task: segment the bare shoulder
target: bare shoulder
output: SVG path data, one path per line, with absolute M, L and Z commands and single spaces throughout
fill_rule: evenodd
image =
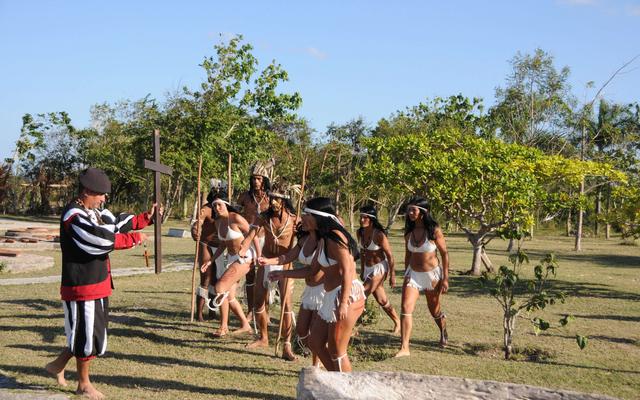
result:
M 434 231 L 435 238 L 438 239 L 444 239 L 444 234 L 440 226 L 437 226 Z

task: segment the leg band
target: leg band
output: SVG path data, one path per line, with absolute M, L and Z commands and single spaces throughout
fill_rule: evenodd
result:
M 382 308 L 384 308 L 385 309 L 390 307 L 391 305 L 390 300 L 388 300 L 383 306 L 382 304 Z
M 234 299 L 229 300 L 229 303 L 233 302 L 237 302 L 238 300 L 236 298 L 232 298 Z
M 401 313 L 401 316 L 410 317 L 412 317 L 412 314 L 411 313 L 407 314 L 405 313 Z
M 335 358 L 330 359 L 335 362 L 337 361 L 338 365 L 338 371 L 341 372 L 342 372 L 341 364 L 341 360 L 348 355 L 347 354 L 347 353 L 342 354 L 344 355 L 338 356 L 337 358 L 333 359 Z
M 262 307 L 258 310 L 255 311 L 256 314 L 263 313 L 265 312 L 265 308 L 264 306 Z
M 212 298 L 210 300 L 207 304 L 210 309 L 213 310 L 217 310 L 223 303 L 228 296 L 229 296 L 229 292 L 228 291 L 226 292 L 217 294 Z
M 446 314 L 445 313 L 441 311 L 438 315 L 433 317 L 435 321 L 436 320 L 441 320 L 442 318 L 446 318 Z

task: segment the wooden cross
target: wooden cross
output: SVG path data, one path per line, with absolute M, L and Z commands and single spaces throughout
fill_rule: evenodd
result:
M 154 129 L 154 161 L 144 159 L 144 168 L 154 171 L 154 202 L 159 206 L 154 215 L 154 247 L 155 269 L 155 273 L 158 274 L 161 272 L 161 260 L 162 256 L 161 247 L 161 228 L 162 218 L 158 214 L 162 199 L 161 198 L 161 174 L 172 175 L 172 168 L 160 163 L 160 134 L 158 129 Z

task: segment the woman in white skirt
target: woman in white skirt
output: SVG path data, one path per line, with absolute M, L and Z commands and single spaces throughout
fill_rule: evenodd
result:
M 405 227 L 405 241 L 406 245 L 405 258 L 405 276 L 403 285 L 401 319 L 401 348 L 395 357 L 410 356 L 409 343 L 412 327 L 412 314 L 414 310 L 416 301 L 421 293 L 425 294 L 429 311 L 440 331 L 440 347 L 446 347 L 448 339 L 445 316 L 441 309 L 441 294 L 446 293 L 448 289 L 449 259 L 444 236 L 440 227 L 431 215 L 428 203 L 425 199 L 417 197 L 411 199 L 407 205 Z M 442 263 L 439 261 L 436 250 L 440 253 Z

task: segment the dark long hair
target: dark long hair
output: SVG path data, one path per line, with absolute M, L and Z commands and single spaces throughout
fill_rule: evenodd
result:
M 356 261 L 360 256 L 357 243 L 347 230 L 340 224 L 331 218 L 313 214 L 311 214 L 315 220 L 317 225 L 317 232 L 319 238 L 325 239 L 325 255 L 326 253 L 326 240 L 331 240 L 347 248 Z M 306 202 L 306 208 L 328 213 L 335 216 L 336 214 L 335 208 L 331 199 L 324 197 L 316 197 Z M 347 241 L 345 242 L 334 230 L 340 231 L 345 237 Z
M 408 202 L 406 206 L 406 210 L 410 206 L 415 206 L 423 208 L 430 211 L 426 212 L 420 208 L 420 215 L 426 231 L 428 240 L 435 240 L 435 229 L 440 226 L 431 215 L 429 203 L 428 204 L 427 200 L 421 197 L 412 197 Z M 405 225 L 404 234 L 406 235 L 410 233 L 414 230 L 415 226 L 415 222 L 411 221 L 408 217 L 405 220 Z
M 376 208 L 372 205 L 365 205 L 359 209 L 360 213 L 370 214 L 375 218 L 369 217 L 371 223 L 375 229 L 381 231 L 385 236 L 389 235 L 385 229 L 378 220 L 377 212 Z M 364 228 L 360 227 L 357 231 L 358 237 L 363 238 L 363 234 Z
M 212 204 L 215 200 L 219 199 L 225 201 L 225 202 L 229 202 L 229 200 L 226 191 L 221 190 L 212 195 L 211 198 L 210 204 Z M 233 212 L 234 213 L 239 213 L 239 210 L 235 206 L 226 204 L 229 213 Z M 212 214 L 215 220 L 219 218 L 219 216 L 217 212 L 213 206 L 212 209 Z

